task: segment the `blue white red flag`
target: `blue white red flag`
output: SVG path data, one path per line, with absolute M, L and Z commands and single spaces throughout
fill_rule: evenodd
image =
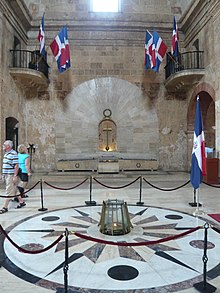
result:
M 178 57 L 179 53 L 179 43 L 178 45 L 179 37 L 178 30 L 175 16 L 174 15 L 173 26 L 172 40 L 171 53 L 174 57 Z
M 167 50 L 167 46 L 166 45 L 156 31 L 153 32 L 153 37 L 152 54 L 152 70 L 153 70 L 157 72 L 159 71 L 159 69 L 161 62 L 162 62 Z
M 196 108 L 196 116 L 194 126 L 194 138 L 192 154 L 192 162 L 190 179 L 192 186 L 196 189 L 198 188 L 202 181 L 202 177 L 206 175 L 206 162 L 205 147 L 205 143 L 203 127 L 202 118 L 200 107 L 200 104 L 199 97 L 197 97 Z
M 59 72 L 61 73 L 63 72 L 71 66 L 70 61 L 70 52 L 68 38 L 67 32 L 67 28 L 68 27 L 64 26 L 54 40 L 50 45 L 50 47 L 55 58 L 57 62 Z
M 44 16 L 43 14 L 42 18 L 39 31 L 38 38 L 38 39 L 40 43 L 40 53 L 44 58 L 46 61 L 46 57 L 45 42 L 45 38 L 44 23 Z
M 145 67 L 146 69 L 150 69 L 152 66 L 152 53 L 153 37 L 152 35 L 147 29 L 146 34 L 145 51 Z

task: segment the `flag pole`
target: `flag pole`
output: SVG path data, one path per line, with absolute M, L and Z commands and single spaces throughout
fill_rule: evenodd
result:
M 196 194 L 197 202 L 196 209 L 193 214 L 195 216 L 197 216 L 199 213 L 199 204 L 197 203 L 199 203 L 198 199 L 199 195 L 199 191 L 198 193 L 199 188 L 198 188 L 195 190 Z
M 195 216 L 199 215 L 204 214 L 203 211 L 202 211 L 198 208 L 202 205 L 200 204 L 199 203 L 199 188 L 197 188 L 196 191 L 197 204 L 196 209 L 193 214 Z
M 197 199 L 197 204 L 196 211 L 198 215 L 199 213 L 199 189 L 200 188 L 196 189 Z
M 173 60 L 171 61 L 175 61 L 173 62 L 177 65 L 179 65 L 179 63 L 168 51 L 167 55 Z
M 193 142 L 192 159 L 191 170 L 190 179 L 191 183 L 194 188 L 194 192 L 196 192 L 197 198 L 197 205 L 196 203 L 197 208 L 195 212 L 192 214 L 196 215 L 200 213 L 199 208 L 200 204 L 199 203 L 199 186 L 202 182 L 202 177 L 206 175 L 206 166 L 205 147 L 205 143 L 203 127 L 202 118 L 199 100 L 199 96 L 197 96 L 196 105 L 196 116 L 194 124 L 194 137 Z
M 180 52 L 179 47 L 179 34 L 178 30 L 177 23 L 175 15 L 174 14 L 173 21 L 173 26 L 172 37 L 171 54 L 168 51 L 168 55 L 170 58 L 175 64 L 176 65 L 180 65 L 179 60 L 179 56 Z
M 196 195 L 196 190 L 194 187 L 193 192 L 193 202 L 190 202 L 189 205 L 193 207 L 196 207 L 197 206 Z M 198 203 L 199 206 L 201 206 L 201 203 Z

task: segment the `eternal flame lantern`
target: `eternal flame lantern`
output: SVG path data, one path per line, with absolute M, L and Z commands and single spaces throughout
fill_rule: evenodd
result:
M 111 200 L 103 201 L 101 216 L 99 224 L 101 233 L 109 235 L 123 235 L 129 233 L 131 230 L 132 226 L 129 215 L 127 205 L 127 203 L 122 200 L 120 200 L 114 199 L 116 200 Z

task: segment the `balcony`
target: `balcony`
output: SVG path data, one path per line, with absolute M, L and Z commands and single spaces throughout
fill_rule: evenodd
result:
M 30 93 L 30 88 L 33 94 L 33 92 L 46 90 L 49 84 L 48 75 L 48 71 L 49 67 L 47 63 L 42 56 L 39 51 L 17 50 L 10 50 L 11 55 L 10 64 L 10 73 L 13 78 L 19 87 L 23 88 L 25 90 Z
M 169 92 L 181 92 L 186 90 L 192 88 L 192 86 L 198 83 L 200 79 L 204 76 L 205 72 L 204 65 L 204 51 L 192 51 L 179 54 L 177 59 L 168 54 L 167 55 L 167 64 L 165 67 L 165 86 Z

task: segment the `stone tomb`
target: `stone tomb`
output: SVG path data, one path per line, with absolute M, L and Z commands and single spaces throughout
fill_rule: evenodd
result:
M 63 159 L 57 161 L 57 170 L 65 172 L 66 171 L 92 171 L 100 173 L 117 173 L 121 171 L 138 171 L 149 170 L 153 171 L 158 169 L 158 162 L 155 158 L 151 159 L 140 157 L 135 157 L 131 158 L 130 156 L 117 156 L 113 154 L 103 154 L 99 156 L 94 155 L 94 156 L 78 159 L 80 158 L 67 160 Z

